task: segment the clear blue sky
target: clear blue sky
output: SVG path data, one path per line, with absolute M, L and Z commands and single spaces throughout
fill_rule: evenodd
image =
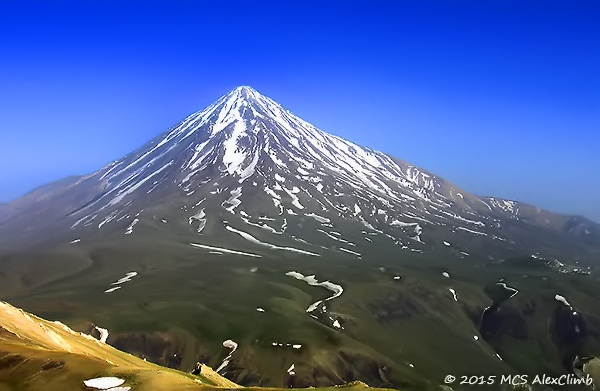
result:
M 201 109 L 237 85 L 250 85 L 324 130 L 399 157 L 427 169 L 476 194 L 497 196 L 529 202 L 554 211 L 581 214 L 600 222 L 600 1 L 513 1 L 509 0 L 461 1 L 241 1 L 119 1 L 37 2 L 4 0 L 0 4 L 0 201 L 8 201 L 43 183 L 70 175 L 89 173 L 135 149 L 192 112 Z

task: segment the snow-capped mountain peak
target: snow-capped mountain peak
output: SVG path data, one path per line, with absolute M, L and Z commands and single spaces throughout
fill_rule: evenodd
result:
M 545 227 L 551 216 L 555 227 L 568 226 L 572 232 L 597 232 L 596 226 L 551 214 L 528 205 L 489 197 L 478 197 L 463 191 L 433 174 L 386 154 L 356 144 L 318 129 L 252 88 L 241 85 L 220 98 L 210 106 L 191 115 L 135 152 L 74 183 L 52 190 L 58 200 L 46 194 L 47 202 L 56 202 L 46 219 L 61 222 L 71 230 L 86 230 L 91 235 L 117 228 L 129 236 L 143 226 L 146 213 L 160 214 L 166 225 L 184 227 L 194 234 L 240 235 L 256 245 L 267 242 L 276 247 L 287 240 L 302 243 L 304 253 L 317 254 L 316 249 L 328 249 L 359 257 L 375 242 L 396 246 L 400 249 L 420 252 L 440 247 L 464 257 L 472 253 L 444 243 L 478 242 L 478 247 L 514 248 L 524 238 L 522 234 L 514 236 L 511 227 L 524 224 L 523 219 Z M 308 221 L 320 239 L 311 241 L 301 238 Z M 258 229 L 261 234 L 275 235 L 270 240 L 249 234 L 244 228 Z M 17 214 L 6 213 L 0 224 L 8 227 Z

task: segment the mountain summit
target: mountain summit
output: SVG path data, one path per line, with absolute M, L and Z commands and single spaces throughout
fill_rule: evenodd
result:
M 308 253 L 344 251 L 350 258 L 368 256 L 369 248 L 376 243 L 395 251 L 419 252 L 446 248 L 461 258 L 473 253 L 491 257 L 542 251 L 550 254 L 568 252 L 584 258 L 592 249 L 590 245 L 598 234 L 598 225 L 581 218 L 558 215 L 518 202 L 469 194 L 435 175 L 401 160 L 324 132 L 296 116 L 271 99 L 246 86 L 239 86 L 206 108 L 191 115 L 140 149 L 90 175 L 72 178 L 40 188 L 0 210 L 0 231 L 6 245 L 57 241 L 88 240 L 117 232 L 130 235 L 139 229 L 161 229 L 197 240 L 199 235 L 210 244 L 210 235 L 245 235 L 245 228 L 260 228 L 259 237 L 249 241 L 248 246 L 256 247 L 261 240 L 295 244 Z M 150 218 L 168 221 L 168 225 L 151 227 L 147 223 Z M 303 238 L 307 226 L 316 235 L 310 241 Z

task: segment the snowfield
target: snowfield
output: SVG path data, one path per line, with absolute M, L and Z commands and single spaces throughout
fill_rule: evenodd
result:
M 87 380 L 83 382 L 87 387 L 94 388 L 102 390 L 108 390 L 108 389 L 120 386 L 125 383 L 125 380 L 119 378 L 113 377 L 103 377 L 99 378 L 95 378 Z

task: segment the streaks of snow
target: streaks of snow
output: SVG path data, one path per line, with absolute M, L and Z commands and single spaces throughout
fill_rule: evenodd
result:
M 186 130 L 192 128 L 181 140 L 185 139 L 193 134 L 211 118 L 211 116 L 219 106 L 224 100 L 223 97 L 216 102 L 206 108 L 200 112 L 192 114 L 189 118 L 190 120 L 186 119 L 176 132 L 176 136 L 180 134 Z
M 295 369 L 295 364 L 293 364 L 288 368 L 287 373 L 291 376 L 295 375 L 296 373 L 294 369 Z
M 285 178 L 280 175 L 276 173 L 275 174 L 274 176 L 276 181 L 281 182 L 285 182 L 286 180 Z
M 268 140 L 263 149 L 263 150 L 269 154 L 269 156 L 274 163 L 278 166 L 283 168 L 287 168 L 287 167 L 286 163 L 281 160 L 277 155 L 275 151 L 270 146 Z
M 493 210 L 487 203 L 482 200 L 478 198 L 476 198 L 476 200 L 482 203 L 491 211 L 493 211 Z
M 123 283 L 131 281 L 132 278 L 138 275 L 138 273 L 136 272 L 127 272 L 125 276 L 121 278 L 117 281 L 111 284 L 112 285 L 119 285 Z
M 476 342 L 477 341 L 479 340 L 479 336 L 475 335 L 474 334 L 473 338 Z
M 207 219 L 204 217 L 206 216 L 205 212 L 205 208 L 203 208 L 195 214 L 189 217 L 188 221 L 191 226 L 195 220 L 196 221 L 198 222 L 198 226 L 196 229 L 197 232 L 200 233 L 202 232 L 206 225 Z
M 358 216 L 358 220 L 366 227 L 374 231 L 380 232 L 381 234 L 381 231 L 375 229 L 375 227 L 365 220 L 362 216 Z
M 239 173 L 240 176 L 239 183 L 241 183 L 245 180 L 253 175 L 256 169 L 256 167 L 258 163 L 260 155 L 259 151 L 255 151 L 253 155 L 252 159 L 248 165 L 243 169 Z
M 392 220 L 389 224 L 392 226 L 408 227 L 412 227 L 419 226 L 419 224 L 417 223 L 407 223 L 397 220 Z
M 111 213 L 102 221 L 98 224 L 98 229 L 99 229 L 104 225 L 115 219 L 119 212 L 120 211 L 116 210 Z
M 384 192 L 388 190 L 382 182 L 377 180 L 374 175 L 382 166 L 380 161 L 376 153 L 367 150 L 347 141 L 331 135 L 326 134 L 313 127 L 313 126 L 302 121 L 299 125 L 306 134 L 307 140 L 304 145 L 308 153 L 319 160 L 330 169 L 334 171 L 348 181 L 356 188 L 368 188 L 380 192 Z
M 318 254 L 307 251 L 290 247 L 282 247 L 268 243 L 262 242 L 251 235 L 247 233 L 226 225 L 225 228 L 230 231 L 236 233 L 241 236 L 245 239 L 256 244 L 262 245 L 272 249 L 282 250 L 300 253 L 313 256 L 321 256 Z
M 447 242 L 448 241 L 443 241 L 443 243 L 444 245 L 449 247 L 450 245 L 451 247 L 451 243 Z
M 362 257 L 360 253 L 352 251 L 352 250 L 347 249 L 340 247 L 339 246 L 339 250 L 344 252 L 352 254 L 360 258 Z
M 486 226 L 485 225 L 483 222 L 472 220 L 462 217 L 454 213 L 451 213 L 443 210 L 439 210 L 440 212 L 445 214 L 455 219 L 476 225 L 482 227 Z
M 511 296 L 508 298 L 511 298 L 515 296 L 519 291 L 517 289 L 507 286 L 507 284 L 503 282 L 497 282 L 496 285 L 500 285 L 501 286 L 507 291 L 511 293 Z
M 200 204 L 206 200 L 206 198 L 204 198 L 200 200 L 195 204 L 194 205 L 192 208 L 195 208 L 200 205 Z
M 454 301 L 458 301 L 457 296 L 455 289 L 451 288 L 448 288 L 448 289 L 452 295 L 452 296 L 454 300 Z
M 147 194 L 151 193 L 153 191 L 158 187 L 161 182 L 161 181 L 157 181 L 159 180 L 153 182 L 153 186 L 147 191 Z M 193 194 L 193 191 L 188 193 L 185 195 L 189 195 Z M 115 389 L 110 389 L 113 390 Z M 163 179 L 164 181 L 164 178 Z
M 245 122 L 241 117 L 239 110 L 232 110 L 229 112 L 231 120 L 223 126 L 226 126 L 233 122 L 234 125 L 230 135 L 222 144 L 224 151 L 222 160 L 230 176 L 236 174 L 240 176 L 239 182 L 241 183 L 253 174 L 259 157 L 258 151 L 249 151 L 253 153 L 252 161 L 246 167 L 242 167 L 247 157 L 246 151 L 240 145 L 240 140 L 246 137 L 252 137 L 245 132 L 247 130 Z M 223 123 L 219 123 L 213 126 L 213 133 L 215 130 L 218 132 Z M 235 103 L 239 105 L 240 102 Z
M 283 206 L 279 200 L 273 199 L 275 206 L 279 208 L 279 215 L 283 215 L 284 211 L 284 207 Z
M 78 243 L 82 240 L 79 238 L 77 239 L 75 239 L 68 243 L 73 244 Z
M 239 104 L 239 95 L 237 91 L 232 94 L 228 95 L 223 98 L 227 100 L 221 108 L 219 112 L 218 116 L 210 131 L 211 137 L 225 129 L 230 124 L 237 120 L 242 120 L 239 116 L 239 112 L 232 110 L 236 104 Z
M 94 388 L 102 390 L 108 390 L 108 389 L 120 386 L 125 383 L 125 380 L 119 378 L 113 377 L 100 377 L 102 378 L 97 378 L 86 380 L 83 382 L 87 387 Z
M 140 187 L 149 180 L 163 171 L 174 163 L 172 159 L 171 161 L 159 169 L 155 171 L 149 175 L 144 177 L 143 179 L 139 181 L 129 185 L 122 190 L 118 192 L 116 196 L 106 205 L 108 206 L 118 204 L 125 196 L 130 194 Z M 110 193 L 119 188 L 121 186 L 116 186 L 108 193 Z
M 192 171 L 182 180 L 182 184 L 186 183 L 197 171 L 195 171 L 201 164 L 204 160 L 212 151 L 212 148 L 207 151 L 204 150 L 210 141 L 210 138 L 201 143 L 194 146 L 194 153 L 188 162 L 188 163 L 183 166 L 184 170 L 190 168 Z
M 407 169 L 406 178 L 409 181 L 417 185 L 421 186 L 426 190 L 431 191 L 435 190 L 434 182 L 432 178 L 427 174 L 421 171 L 417 168 L 413 166 L 409 166 Z
M 279 206 L 281 206 L 281 196 L 276 193 L 275 192 L 275 191 L 266 186 L 265 185 L 264 190 L 268 195 L 270 195 L 276 207 Z
M 566 306 L 570 308 L 572 308 L 571 304 L 570 304 L 564 296 L 557 294 L 555 296 L 555 300 L 556 300 L 562 303 Z
M 442 273 L 443 277 L 449 278 L 450 276 L 448 272 L 445 271 Z
M 304 209 L 304 206 L 299 202 L 299 198 L 296 194 L 300 192 L 299 188 L 295 187 L 291 189 L 287 189 L 286 187 L 283 187 L 283 189 L 292 199 L 292 205 L 296 207 L 298 209 Z
M 132 222 L 127 228 L 125 234 L 126 235 L 128 235 L 132 233 L 133 232 L 133 228 L 139 221 L 138 217 L 137 219 L 136 217 Z
M 71 225 L 70 229 L 72 230 L 72 229 L 76 228 L 79 224 L 83 222 L 84 226 L 91 224 L 91 220 L 92 222 L 97 216 L 97 214 L 95 214 L 90 217 L 91 216 L 87 215 L 81 218 Z
M 346 243 L 352 246 L 355 246 L 355 244 L 348 241 L 344 239 L 337 236 L 335 236 L 321 229 L 316 230 L 326 235 L 330 238 L 337 241 L 344 243 Z
M 339 320 L 336 319 L 333 323 L 333 327 L 340 329 L 342 329 L 343 328 L 340 323 Z
M 100 180 L 104 179 L 108 174 L 109 174 L 116 168 L 122 164 L 123 164 L 123 161 L 121 161 L 116 164 L 115 163 L 115 162 L 110 163 L 109 166 L 112 166 L 109 170 L 104 173 L 99 179 Z
M 302 175 L 310 175 L 310 172 L 306 170 L 299 166 L 296 171 Z
M 125 179 L 121 181 L 99 199 L 97 201 L 101 200 L 106 195 L 120 189 L 123 185 L 136 186 L 131 184 L 132 181 L 138 177 L 149 167 L 156 161 L 176 146 L 177 145 L 171 145 L 167 150 L 153 157 L 146 163 L 142 165 L 130 174 Z M 113 179 L 128 171 L 147 157 L 151 155 L 156 150 L 168 141 L 164 138 L 160 143 L 150 150 L 147 151 L 133 162 L 116 173 L 110 176 L 107 180 L 109 185 Z M 144 182 L 148 180 L 156 174 L 156 173 L 146 177 Z M 116 203 L 112 201 L 108 205 Z M 167 166 L 163 166 L 162 170 Z M 125 190 L 121 190 L 122 193 Z M 96 203 L 95 201 L 92 205 Z
M 107 339 L 108 339 L 109 333 L 107 329 L 98 327 L 99 326 L 95 326 L 95 328 L 100 334 L 100 342 L 105 343 L 106 343 Z
M 302 348 L 302 345 L 300 344 L 282 343 L 272 342 L 272 346 L 281 347 L 291 347 L 294 349 L 298 349 Z
M 501 199 L 498 199 L 491 197 L 486 198 L 489 200 L 493 207 L 498 208 L 506 212 L 508 212 L 514 214 L 518 214 L 518 210 L 519 211 L 516 207 L 517 203 L 514 201 L 505 200 Z
M 476 231 L 462 227 L 458 226 L 460 227 L 456 227 L 457 229 L 469 232 L 470 233 L 477 234 L 475 235 L 488 236 L 486 235 L 488 234 L 477 231 Z
M 274 234 L 280 235 L 286 232 L 287 226 L 287 219 L 284 217 L 280 232 L 274 228 L 270 226 L 265 223 L 255 223 L 249 220 L 248 215 L 243 211 L 239 214 L 243 214 L 241 218 L 245 223 L 249 225 L 258 227 L 265 230 L 269 231 Z M 263 220 L 274 221 L 275 219 L 270 218 L 266 217 L 259 217 L 259 220 Z
M 421 243 L 423 243 L 420 236 L 422 233 L 422 227 L 418 224 L 414 226 L 414 236 L 410 238 L 413 239 Z
M 263 257 L 260 255 L 233 250 L 217 247 L 205 245 L 194 243 L 190 243 L 191 246 L 205 249 L 215 251 L 232 254 L 241 255 L 258 258 Z
M 219 372 L 225 368 L 229 363 L 233 354 L 237 349 L 239 345 L 235 342 L 231 340 L 227 340 L 223 342 L 223 347 L 231 349 L 231 351 L 227 357 L 224 360 L 215 372 Z
M 111 288 L 104 291 L 104 293 L 111 293 L 121 288 L 121 286 L 116 286 L 118 287 Z
M 362 211 L 358 204 L 355 203 L 354 206 L 354 214 L 355 216 L 361 213 Z
M 434 222 L 430 220 L 428 220 L 418 216 L 415 214 L 409 211 L 403 213 L 409 218 L 413 219 L 425 222 L 425 223 L 434 224 Z
M 341 285 L 335 284 L 329 281 L 318 282 L 315 275 L 304 276 L 303 274 L 293 271 L 286 273 L 286 275 L 297 279 L 303 281 L 312 286 L 318 286 L 323 287 L 333 292 L 334 294 L 328 298 L 316 302 L 312 304 L 307 308 L 306 312 L 309 313 L 313 312 L 317 307 L 323 303 L 334 299 L 338 297 L 343 293 L 343 289 Z
M 242 202 L 238 199 L 242 194 L 242 186 L 230 191 L 231 196 L 230 198 L 222 203 L 222 205 L 225 209 L 226 210 L 233 214 L 235 214 L 235 213 L 234 209 L 239 206 Z
M 305 214 L 305 216 L 314 218 L 316 220 L 321 223 L 330 223 L 331 220 L 325 217 L 312 213 L 307 213 L 309 214 Z
M 255 311 L 259 312 L 264 313 L 265 311 L 266 310 L 260 307 L 259 307 L 255 309 L 257 310 Z

